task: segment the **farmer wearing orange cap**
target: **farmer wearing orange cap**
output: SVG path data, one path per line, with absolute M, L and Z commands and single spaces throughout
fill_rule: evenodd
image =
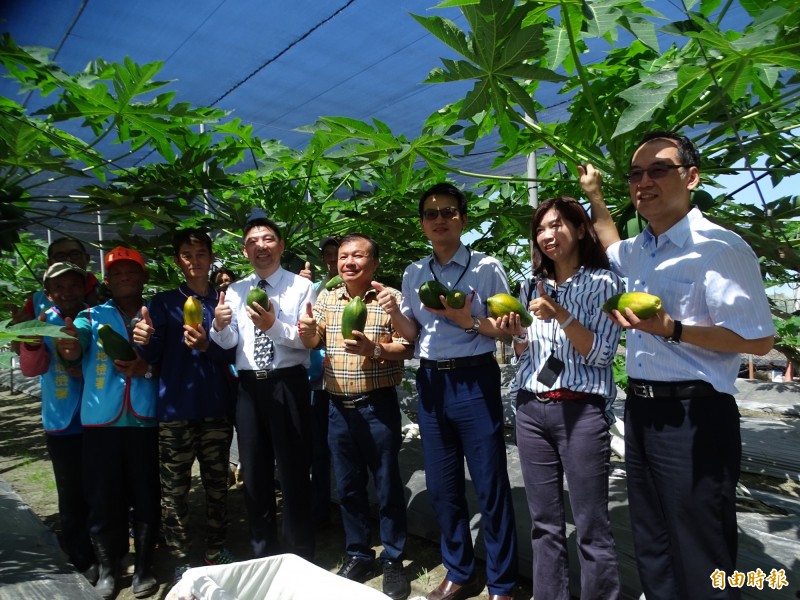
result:
M 92 464 L 91 473 L 85 473 L 87 494 L 90 506 L 89 530 L 99 565 L 99 576 L 95 590 L 104 598 L 111 598 L 116 591 L 120 560 L 128 550 L 128 508 L 133 507 L 134 519 L 135 566 L 132 592 L 138 598 L 153 594 L 159 588 L 151 569 L 160 520 L 160 504 L 158 458 L 158 432 L 156 416 L 157 386 L 152 367 L 134 351 L 132 360 L 115 359 L 116 353 L 111 345 L 105 348 L 98 332 L 101 326 L 109 326 L 124 339 L 130 341 L 132 325 L 140 317 L 143 289 L 148 277 L 144 260 L 137 250 L 117 246 L 105 256 L 106 281 L 112 297 L 107 302 L 80 312 L 73 322 L 67 318 L 65 331 L 73 334 L 75 340 L 59 340 L 56 345 L 60 355 L 70 365 L 81 364 L 85 383 L 81 405 L 81 418 L 84 428 L 84 464 Z

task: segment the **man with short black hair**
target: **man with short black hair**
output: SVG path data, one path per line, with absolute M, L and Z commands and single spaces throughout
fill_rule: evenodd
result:
M 309 363 L 309 353 L 300 338 L 297 324 L 307 304 L 315 302 L 315 294 L 311 281 L 282 269 L 281 259 L 285 246 L 278 225 L 265 217 L 248 221 L 243 230 L 243 252 L 255 270 L 253 274 L 229 285 L 216 306 L 210 338 L 223 348 L 236 348 L 236 366 L 240 383 L 236 411 L 236 427 L 244 483 L 245 503 L 249 515 L 253 556 L 257 558 L 280 553 L 282 548 L 278 541 L 274 468 L 276 464 L 283 498 L 282 515 L 284 549 L 311 560 L 314 554 L 314 539 L 309 472 L 311 453 L 309 387 L 306 367 Z M 247 303 L 248 292 L 257 286 L 266 293 L 268 306 Z
M 162 527 L 167 546 L 174 555 L 184 559 L 188 556 L 190 543 L 188 498 L 191 486 L 191 471 L 196 458 L 199 463 L 206 504 L 206 544 L 203 562 L 208 565 L 227 564 L 235 560 L 225 546 L 228 521 L 227 498 L 230 448 L 233 431 L 233 415 L 235 403 L 235 382 L 229 374 L 229 366 L 235 359 L 234 349 L 224 350 L 207 336 L 221 293 L 211 287 L 209 273 L 214 257 L 211 238 L 205 231 L 194 229 L 178 230 L 173 237 L 173 260 L 186 279 L 178 288 L 156 294 L 142 311 L 142 318 L 133 329 L 133 339 L 142 355 L 150 364 L 160 364 L 158 411 L 160 467 L 164 520 Z M 184 306 L 191 297 L 200 311 L 198 323 L 186 325 Z M 176 579 L 191 565 L 183 564 L 176 569 Z
M 734 395 L 742 353 L 766 354 L 773 345 L 774 328 L 757 259 L 750 247 L 737 235 L 709 221 L 691 203 L 691 192 L 700 185 L 700 155 L 691 140 L 674 132 L 656 131 L 645 136 L 632 155 L 628 176 L 631 200 L 638 213 L 648 221 L 648 227 L 633 239 L 621 240 L 601 193 L 601 174 L 591 165 L 579 166 L 580 182 L 590 202 L 597 235 L 607 249 L 612 269 L 629 280 L 629 291 L 650 293 L 661 298 L 663 308 L 650 318 L 640 319 L 629 309 L 611 311 L 611 318 L 628 330 L 626 368 L 630 383 L 625 408 L 625 458 L 631 524 L 641 583 L 648 600 L 682 600 L 694 598 L 741 598 L 741 589 L 732 586 L 712 587 L 712 573 L 734 574 L 737 551 L 736 492 L 741 457 L 740 418 Z
M 395 315 L 392 307 L 386 308 L 400 334 L 407 340 L 417 340 L 416 353 L 420 360 L 416 383 L 419 400 L 418 418 L 424 449 L 426 485 L 441 531 L 442 561 L 447 570 L 447 577 L 427 596 L 428 600 L 461 600 L 477 595 L 481 589 L 477 576 L 469 510 L 466 502 L 464 464 L 466 460 L 481 510 L 481 522 L 486 550 L 487 585 L 491 600 L 511 600 L 517 577 L 517 547 L 514 513 L 507 467 L 500 371 L 495 357 L 496 338 L 506 336 L 488 315 L 487 298 L 510 290 L 500 261 L 464 246 L 461 235 L 468 221 L 466 195 L 452 184 L 440 183 L 425 191 L 419 201 L 420 226 L 432 245 L 432 254 L 406 268 L 402 285 L 402 317 Z M 450 289 L 462 291 L 467 298 L 462 308 L 454 308 L 445 302 L 442 309 L 426 307 L 420 298 L 420 287 L 429 280 L 435 280 Z

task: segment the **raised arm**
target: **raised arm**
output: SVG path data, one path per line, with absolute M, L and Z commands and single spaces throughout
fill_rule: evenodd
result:
M 591 206 L 591 218 L 599 239 L 605 249 L 617 242 L 621 239 L 605 202 L 602 192 L 602 174 L 592 164 L 588 163 L 584 166 L 578 166 L 579 182 Z

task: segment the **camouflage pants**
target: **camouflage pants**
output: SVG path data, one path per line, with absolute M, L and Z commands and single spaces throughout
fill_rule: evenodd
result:
M 229 456 L 233 427 L 229 419 L 208 418 L 199 420 L 166 422 L 161 423 L 159 433 L 160 473 L 162 492 L 162 519 L 164 536 L 170 549 L 180 554 L 186 554 L 189 544 L 189 511 L 188 500 L 191 483 L 191 471 L 195 459 L 199 461 L 201 478 L 205 490 L 206 512 L 206 541 L 208 549 L 221 549 L 224 545 L 227 526 L 227 501 Z

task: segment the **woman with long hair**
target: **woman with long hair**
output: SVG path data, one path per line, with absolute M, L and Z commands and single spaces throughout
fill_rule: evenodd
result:
M 512 335 L 518 363 L 516 437 L 532 526 L 533 588 L 535 600 L 570 600 L 569 573 L 564 499 L 564 478 L 568 483 L 569 498 L 577 534 L 577 546 L 581 569 L 581 599 L 618 599 L 620 592 L 618 566 L 608 512 L 611 406 L 616 394 L 612 365 L 621 330 L 600 308 L 607 299 L 623 290 L 623 282 L 609 270 L 609 263 L 584 208 L 574 199 L 561 196 L 542 202 L 531 219 L 533 278 L 522 286 L 520 300 L 534 316 L 531 326 L 524 328 L 517 313 L 498 319 L 498 325 Z

